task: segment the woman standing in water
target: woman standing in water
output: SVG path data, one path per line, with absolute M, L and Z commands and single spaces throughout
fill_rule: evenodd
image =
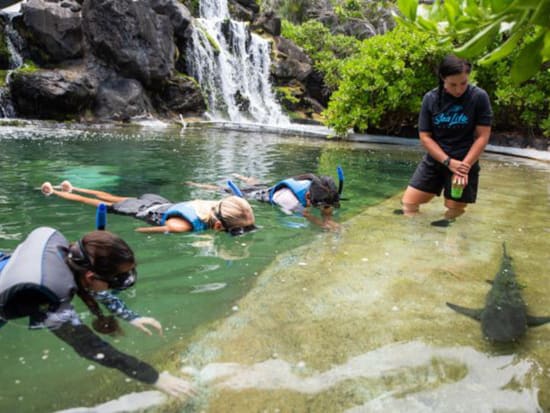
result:
M 48 328 L 52 333 L 72 347 L 80 356 L 107 367 L 118 369 L 129 377 L 154 386 L 168 394 L 179 397 L 194 395 L 194 389 L 189 382 L 165 372 L 160 374 L 150 365 L 117 350 L 98 336 L 82 321 L 71 303 L 76 293 L 96 318 L 92 324 L 95 330 L 106 335 L 121 331 L 115 318 L 103 315 L 93 293 L 108 290 L 121 290 L 131 287 L 137 280 L 136 265 L 133 252 L 122 239 L 107 231 L 92 231 L 76 242 L 69 243 L 61 233 L 52 228 L 40 227 L 31 232 L 9 257 L 3 256 L 0 262 L 0 326 L 13 319 L 28 317 L 30 328 Z
M 470 63 L 453 55 L 448 55 L 443 60 L 438 69 L 439 86 L 426 94 L 423 99 L 419 120 L 419 138 L 427 153 L 417 167 L 402 198 L 402 213 L 408 216 L 418 214 L 420 204 L 428 203 L 433 197 L 444 191 L 445 219 L 433 222 L 437 226 L 446 226 L 455 218 L 463 214 L 468 203 L 476 202 L 480 167 L 478 161 L 488 142 L 491 133 L 492 111 L 489 99 L 486 91 L 469 83 L 471 68 Z

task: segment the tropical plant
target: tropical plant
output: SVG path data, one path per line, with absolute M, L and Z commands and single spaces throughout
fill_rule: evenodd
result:
M 339 35 L 332 35 L 329 29 L 319 22 L 311 20 L 301 25 L 295 25 L 284 19 L 282 25 L 282 35 L 302 48 L 307 55 L 313 60 L 314 67 L 323 74 L 325 83 L 331 91 L 336 89 L 340 80 L 340 69 L 346 58 L 348 58 L 358 52 L 361 42 L 357 39 L 351 36 Z
M 478 59 L 479 64 L 486 65 L 502 59 L 519 49 L 511 70 L 512 81 L 516 84 L 531 78 L 543 67 L 543 63 L 550 61 L 550 0 L 434 0 L 433 4 L 419 7 L 417 0 L 398 0 L 398 5 L 401 15 L 396 18 L 405 24 L 414 25 L 429 32 L 438 34 L 441 40 L 453 42 L 458 45 L 454 51 L 459 56 Z
M 325 112 L 328 124 L 339 134 L 344 134 L 350 129 L 362 132 L 374 127 L 389 133 L 395 133 L 405 126 L 415 125 L 423 94 L 436 85 L 435 71 L 443 56 L 450 52 L 450 47 L 440 47 L 430 34 L 401 26 L 383 35 L 375 36 L 363 41 L 359 52 L 344 62 L 341 71 L 342 80 L 337 91 L 331 97 L 328 108 Z

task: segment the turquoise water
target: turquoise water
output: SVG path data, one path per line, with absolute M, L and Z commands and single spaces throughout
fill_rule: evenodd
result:
M 203 128 L 188 128 L 183 136 L 178 129 L 154 131 L 131 128 L 115 130 L 93 130 L 1 127 L 0 132 L 0 251 L 12 250 L 35 227 L 45 225 L 56 227 L 71 241 L 94 228 L 95 208 L 52 197 L 44 197 L 38 189 L 44 180 L 56 184 L 67 178 L 76 186 L 105 190 L 116 194 L 130 196 L 146 193 L 157 193 L 174 201 L 194 199 L 218 199 L 222 194 L 185 186 L 186 181 L 223 184 L 232 173 L 254 176 L 267 183 L 273 183 L 282 178 L 306 172 L 336 176 L 336 165 L 342 165 L 346 175 L 344 194 L 346 198 L 335 219 L 342 222 L 396 194 L 403 189 L 419 158 L 418 152 L 387 147 L 382 149 L 321 140 L 282 137 L 271 134 L 236 132 Z M 235 302 L 249 291 L 257 276 L 276 256 L 324 236 L 325 232 L 300 217 L 290 217 L 267 205 L 253 204 L 259 231 L 235 239 L 224 233 L 207 232 L 196 234 L 146 235 L 133 232 L 144 223 L 128 217 L 108 215 L 108 229 L 124 237 L 135 251 L 138 259 L 139 282 L 136 288 L 122 295 L 128 305 L 139 313 L 157 318 L 164 325 L 164 338 L 146 336 L 125 325 L 126 335 L 114 340 L 115 347 L 160 366 L 178 358 L 192 334 L 212 321 L 231 315 L 235 310 Z M 100 367 L 80 358 L 47 331 L 28 331 L 22 319 L 4 326 L 0 333 L 1 363 L 0 411 L 45 412 L 76 406 L 95 404 L 144 387 L 126 380 L 122 374 Z M 85 320 L 89 319 L 84 306 L 74 299 Z

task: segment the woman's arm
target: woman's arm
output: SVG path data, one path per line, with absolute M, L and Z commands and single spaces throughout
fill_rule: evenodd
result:
M 486 126 L 478 125 L 476 127 L 475 134 L 476 136 L 473 144 L 463 161 L 469 165 L 472 165 L 479 160 L 480 157 L 489 141 L 490 136 L 491 132 L 491 126 Z

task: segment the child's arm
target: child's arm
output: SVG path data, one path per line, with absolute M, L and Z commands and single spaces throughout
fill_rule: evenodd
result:
M 189 222 L 182 218 L 177 217 L 173 217 L 166 220 L 165 225 L 160 226 L 144 227 L 140 227 L 136 229 L 137 232 L 148 233 L 155 233 L 164 232 L 162 233 L 171 232 L 188 232 L 193 230 L 192 226 Z
M 116 295 L 109 291 L 100 291 L 91 293 L 95 299 L 100 302 L 114 315 L 128 322 L 137 328 L 149 335 L 153 335 L 147 326 L 150 326 L 156 329 L 162 337 L 162 326 L 156 319 L 149 317 L 142 317 L 137 313 L 132 310 Z

